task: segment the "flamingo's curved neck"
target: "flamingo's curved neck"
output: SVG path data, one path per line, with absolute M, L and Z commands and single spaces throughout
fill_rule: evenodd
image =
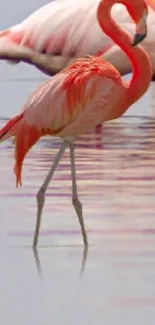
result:
M 152 69 L 151 65 L 150 60 L 146 52 L 140 46 L 134 47 L 131 46 L 132 41 L 131 37 L 122 29 L 118 25 L 113 19 L 110 14 L 112 6 L 116 3 L 121 3 L 125 4 L 122 0 L 104 0 L 100 2 L 97 12 L 98 21 L 102 29 L 128 56 L 131 62 L 133 70 L 133 74 L 128 86 L 127 92 L 128 100 L 129 105 L 133 104 L 137 100 L 138 100 L 147 89 L 150 83 L 152 75 Z M 127 7 L 127 0 L 126 2 L 126 7 Z M 134 7 L 134 0 L 133 2 L 132 2 Z

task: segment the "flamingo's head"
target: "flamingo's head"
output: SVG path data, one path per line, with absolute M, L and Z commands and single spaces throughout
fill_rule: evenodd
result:
M 132 45 L 135 46 L 143 40 L 147 35 L 147 24 L 148 8 L 144 0 L 140 0 L 136 2 L 135 0 L 123 0 L 122 3 L 124 3 L 128 9 L 128 11 L 130 15 L 134 21 L 136 25 L 136 31 Z

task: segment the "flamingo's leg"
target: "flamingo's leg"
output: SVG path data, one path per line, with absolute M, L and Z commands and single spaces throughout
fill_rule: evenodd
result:
M 51 168 L 44 181 L 37 194 L 37 215 L 35 231 L 34 236 L 33 243 L 33 247 L 35 247 L 37 246 L 39 231 L 40 230 L 41 218 L 43 208 L 45 200 L 45 193 L 49 184 L 56 169 L 60 161 L 62 156 L 66 149 L 69 144 L 67 141 L 64 141 L 61 146 L 60 149 L 55 158 Z
M 73 143 L 71 143 L 69 144 L 70 148 L 70 153 L 71 165 L 72 183 L 72 202 L 78 217 L 79 223 L 80 223 L 83 240 L 85 246 L 89 245 L 88 244 L 87 236 L 84 224 L 82 209 L 82 205 L 78 198 L 77 190 L 76 177 L 75 157 L 75 144 Z

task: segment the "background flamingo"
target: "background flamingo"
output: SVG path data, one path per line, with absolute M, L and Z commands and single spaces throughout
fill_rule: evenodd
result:
M 0 58 L 14 60 L 14 62 L 24 61 L 36 66 L 48 74 L 52 75 L 59 71 L 77 58 L 87 55 L 101 54 L 104 50 L 105 58 L 115 65 L 122 75 L 131 72 L 131 66 L 129 60 L 119 47 L 114 48 L 111 52 L 107 50 L 113 45 L 113 41 L 103 32 L 97 22 L 96 16 L 96 12 L 99 0 L 74 0 L 74 5 L 72 0 L 56 0 L 45 5 L 33 13 L 21 23 L 1 32 L 0 45 Z M 148 37 L 143 43 L 144 47 L 149 54 L 153 65 L 153 72 L 155 72 L 154 30 L 155 16 L 153 9 L 155 8 L 155 0 L 145 0 L 153 8 L 149 8 L 148 23 Z M 134 31 L 134 26 L 132 20 L 127 14 L 123 5 L 117 3 L 112 11 L 114 17 L 122 27 L 126 29 L 130 33 Z
M 131 64 L 127 57 L 124 53 L 107 35 L 103 33 L 97 22 L 96 16 L 96 12 L 99 0 L 74 0 L 74 6 L 72 0 L 55 0 L 43 6 L 32 14 L 22 22 L 0 33 L 0 59 L 6 59 L 13 63 L 17 63 L 21 61 L 31 64 L 38 68 L 43 72 L 49 75 L 53 75 L 60 71 L 65 67 L 73 62 L 79 57 L 89 54 L 99 54 L 103 53 L 102 57 L 112 63 L 119 71 L 121 75 L 125 75 L 131 72 Z M 151 59 L 153 68 L 153 81 L 155 77 L 154 31 L 155 21 L 155 0 L 145 0 L 149 6 L 148 24 L 148 37 L 144 40 L 143 45 L 145 49 L 148 53 Z M 134 26 L 132 20 L 127 14 L 123 6 L 117 3 L 112 10 L 113 17 L 119 22 L 119 24 L 129 32 L 134 32 Z M 155 88 L 153 82 L 151 90 L 152 107 L 154 116 Z
M 96 57 L 92 57 L 79 60 L 52 78 L 41 85 L 34 91 L 25 104 L 21 113 L 9 121 L 0 131 L 0 139 L 3 141 L 15 135 L 16 150 L 15 151 L 15 170 L 17 187 L 21 182 L 21 173 L 23 161 L 25 156 L 28 151 L 36 142 L 40 137 L 48 134 L 61 137 L 63 140 L 61 147 L 47 176 L 37 195 L 37 219 L 34 237 L 33 246 L 37 246 L 38 235 L 40 226 L 41 216 L 45 198 L 45 192 L 56 168 L 66 148 L 70 146 L 70 151 L 72 182 L 72 200 L 80 222 L 84 245 L 87 245 L 87 237 L 84 225 L 82 213 L 82 206 L 78 198 L 76 182 L 74 146 L 74 138 L 80 134 L 84 133 L 101 123 L 118 117 L 126 111 L 130 105 L 139 99 L 148 88 L 152 75 L 152 71 L 149 58 L 145 51 L 140 47 L 134 48 L 146 35 L 146 24 L 147 8 L 143 0 L 134 1 L 130 0 L 122 0 L 125 4 L 129 12 L 136 24 L 136 34 L 133 41 L 129 35 L 117 25 L 110 15 L 110 11 L 112 6 L 116 0 L 102 0 L 99 4 L 97 12 L 97 18 L 100 25 L 104 32 L 116 42 L 124 51 L 128 55 L 133 67 L 133 75 L 131 80 L 128 84 L 122 80 L 120 74 L 111 64 Z

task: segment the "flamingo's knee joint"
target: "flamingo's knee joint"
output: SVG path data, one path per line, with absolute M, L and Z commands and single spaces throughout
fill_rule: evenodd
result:
M 45 200 L 45 192 L 43 188 L 42 188 L 38 191 L 37 195 L 36 199 L 37 197 L 37 201 L 38 207 L 42 208 L 44 204 Z
M 72 199 L 72 203 L 74 206 L 74 207 L 79 209 L 82 210 L 82 203 L 79 201 L 78 196 L 73 196 Z

